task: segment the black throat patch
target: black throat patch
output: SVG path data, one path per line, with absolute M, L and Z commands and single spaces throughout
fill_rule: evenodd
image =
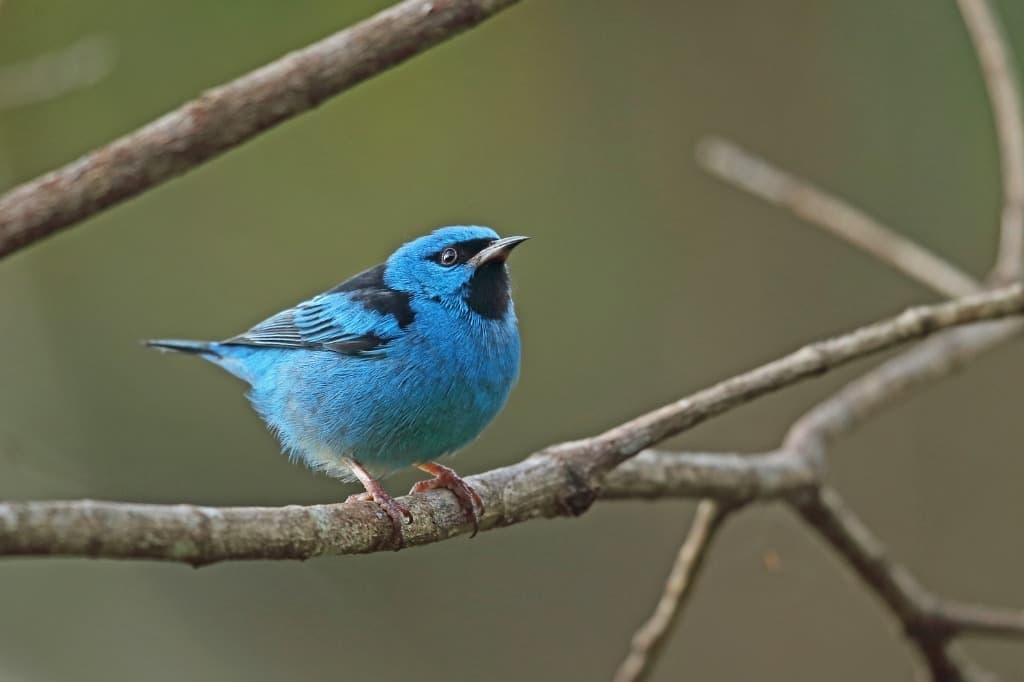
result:
M 510 285 L 506 265 L 502 262 L 489 262 L 478 267 L 468 284 L 468 292 L 466 296 L 466 301 L 471 310 L 485 318 L 497 320 L 505 318 L 510 306 Z

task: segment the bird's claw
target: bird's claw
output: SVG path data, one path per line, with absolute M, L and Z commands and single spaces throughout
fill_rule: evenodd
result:
M 387 515 L 390 519 L 393 531 L 392 537 L 396 550 L 404 547 L 404 537 L 401 526 L 411 524 L 413 520 L 409 509 L 395 500 L 365 468 L 362 464 L 353 459 L 346 461 L 357 479 L 363 484 L 366 492 L 352 495 L 347 498 L 346 502 L 357 501 L 370 501 L 376 503 Z
M 479 527 L 479 520 L 483 513 L 484 507 L 482 500 L 477 492 L 451 469 L 442 465 L 432 463 L 428 466 L 419 467 L 424 470 L 434 474 L 434 478 L 418 482 L 410 489 L 410 494 L 422 493 L 433 489 L 446 489 L 453 493 L 458 500 L 473 528 L 471 538 L 477 534 Z
M 351 495 L 346 499 L 346 503 L 350 502 L 367 501 L 376 503 L 389 517 L 393 530 L 393 537 L 397 542 L 399 548 L 405 545 L 401 526 L 411 524 L 413 519 L 409 509 L 389 495 L 383 492 L 371 493 L 370 491 Z

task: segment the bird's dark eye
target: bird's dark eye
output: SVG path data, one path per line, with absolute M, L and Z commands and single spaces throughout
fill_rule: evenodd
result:
M 452 266 L 458 261 L 458 253 L 456 249 L 451 247 L 448 247 L 443 250 L 440 255 L 440 263 L 444 266 Z

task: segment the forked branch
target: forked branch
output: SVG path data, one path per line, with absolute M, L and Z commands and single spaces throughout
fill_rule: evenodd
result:
M 1014 285 L 957 301 L 909 309 L 900 315 L 825 341 L 813 343 L 779 359 L 636 418 L 595 437 L 551 447 L 518 463 L 469 479 L 483 499 L 486 510 L 479 527 L 489 529 L 540 517 L 580 514 L 588 508 L 603 487 L 616 487 L 613 469 L 646 448 L 757 397 L 874 353 L 952 326 L 1024 313 L 1024 286 Z M 229 559 L 272 558 L 302 559 L 317 555 L 362 553 L 394 548 L 391 524 L 375 504 L 368 502 L 307 507 L 221 509 L 82 501 L 78 502 L 33 502 L 0 504 L 0 555 L 56 555 L 177 560 L 198 565 Z M 469 530 L 459 507 L 447 491 L 404 498 L 415 520 L 403 530 L 405 546 L 436 542 Z M 814 477 L 803 461 L 794 460 L 787 469 L 769 454 L 753 461 L 769 477 L 752 486 L 777 495 L 782 481 L 799 485 Z M 647 476 L 640 467 L 626 470 L 623 480 L 636 484 L 638 496 L 650 496 L 655 474 L 669 487 L 680 487 L 698 462 L 691 457 L 689 466 L 652 466 Z M 725 460 L 725 466 L 739 469 L 738 462 Z M 707 465 L 718 476 L 724 467 Z
M 974 679 L 978 673 L 954 647 L 951 640 L 956 635 L 968 632 L 984 633 L 1002 636 L 1024 637 L 1024 611 L 1019 611 L 946 602 L 928 591 L 901 565 L 891 559 L 882 544 L 843 502 L 839 495 L 831 488 L 823 487 L 815 491 L 794 496 L 794 507 L 808 524 L 818 532 L 874 593 L 878 595 L 902 625 L 909 639 L 915 644 L 935 680 L 945 681 Z

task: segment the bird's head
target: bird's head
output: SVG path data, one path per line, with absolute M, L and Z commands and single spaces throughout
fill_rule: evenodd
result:
M 502 238 L 491 228 L 476 226 L 458 226 L 441 228 L 405 244 L 392 254 L 387 262 L 384 279 L 388 286 L 416 297 L 423 297 L 449 305 L 465 306 L 486 318 L 502 319 L 510 307 L 510 286 L 505 261 L 513 248 L 527 239 L 521 236 Z

